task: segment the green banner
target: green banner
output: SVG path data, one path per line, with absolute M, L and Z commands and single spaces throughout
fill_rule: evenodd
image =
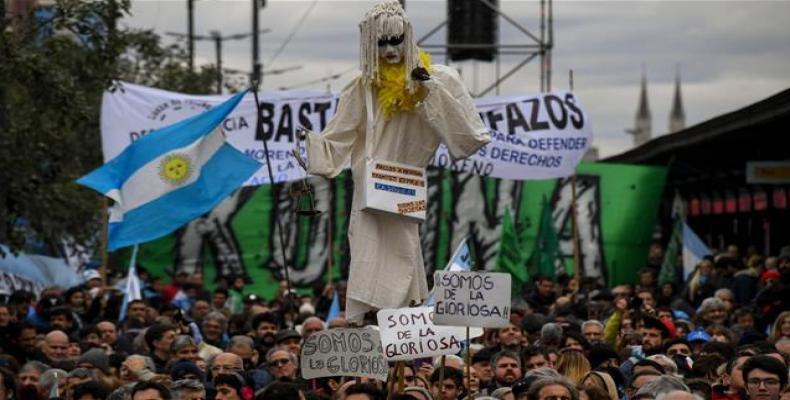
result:
M 350 173 L 331 180 L 316 177 L 307 179 L 315 194 L 315 207 L 323 212 L 317 217 L 297 216 L 297 200 L 290 194 L 301 187 L 301 182 L 240 189 L 210 213 L 178 230 L 174 234 L 141 246 L 138 262 L 156 276 L 169 278 L 175 270 L 203 271 L 207 284 L 213 286 L 222 279 L 229 280 L 240 275 L 249 283 L 245 290 L 269 298 L 273 296 L 284 273 L 283 265 L 287 265 L 290 278 L 295 287 L 306 288 L 320 285 L 327 280 L 330 254 L 333 280 L 347 276 L 348 256 L 347 226 L 352 194 Z M 570 218 L 571 190 L 570 179 L 520 182 L 488 178 L 445 170 L 429 169 L 429 207 L 426 220 L 421 227 L 423 253 L 428 274 L 445 265 L 453 248 L 465 237 L 470 237 L 477 269 L 495 270 L 498 263 L 507 262 L 510 270 L 526 264 L 533 252 L 540 222 L 543 196 L 549 199 L 561 257 L 569 271 L 572 265 L 572 240 Z M 577 198 L 579 222 L 579 236 L 582 252 L 582 276 L 599 277 L 611 284 L 635 280 L 635 271 L 644 265 L 666 174 L 665 168 L 595 163 L 580 164 L 577 170 Z M 498 260 L 505 212 L 512 213 L 505 235 L 511 260 Z

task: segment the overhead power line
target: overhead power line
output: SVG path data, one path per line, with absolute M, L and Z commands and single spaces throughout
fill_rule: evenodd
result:
M 271 59 L 268 63 L 269 66 L 271 66 L 277 58 L 283 51 L 287 46 L 298 31 L 309 15 L 318 2 L 318 0 L 314 0 L 307 9 L 296 24 L 293 29 L 289 34 L 281 45 L 273 55 Z
M 279 90 L 290 90 L 312 85 L 318 83 L 325 82 L 337 79 L 346 74 L 358 68 L 356 67 L 352 67 L 339 73 L 329 75 L 322 78 L 301 83 L 286 87 L 280 87 Z

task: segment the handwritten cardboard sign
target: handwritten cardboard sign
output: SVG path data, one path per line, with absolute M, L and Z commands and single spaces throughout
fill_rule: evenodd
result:
M 504 273 L 489 273 L 458 271 L 437 271 L 434 275 L 434 291 L 436 298 L 434 306 L 434 323 L 438 325 L 469 326 L 497 328 L 507 326 L 510 318 L 511 296 L 511 275 Z
M 345 376 L 366 377 L 386 381 L 388 369 L 388 363 L 383 354 L 379 332 L 371 328 L 355 328 L 353 329 L 333 329 L 312 333 L 303 343 L 301 351 L 301 368 L 302 376 L 306 379 L 335 376 Z
M 438 326 L 433 323 L 434 314 L 433 307 L 415 307 L 411 308 L 389 309 L 380 310 L 377 315 L 384 355 L 389 361 L 409 360 L 419 358 L 459 353 L 461 346 L 466 339 L 466 328 L 454 326 Z M 470 330 L 470 338 L 482 335 L 482 329 Z

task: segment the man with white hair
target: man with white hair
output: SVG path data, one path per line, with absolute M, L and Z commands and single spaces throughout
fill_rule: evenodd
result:
M 604 326 L 600 321 L 596 320 L 589 320 L 582 323 L 581 329 L 584 336 L 590 343 L 602 342 L 603 338 Z
M 200 381 L 192 379 L 184 379 L 173 382 L 170 387 L 173 400 L 204 400 L 206 396 L 205 388 Z
M 324 321 L 317 317 L 313 316 L 304 320 L 302 327 L 301 334 L 302 332 L 303 341 L 305 340 L 312 334 L 326 329 Z
M 634 398 L 643 399 L 655 399 L 658 395 L 675 391 L 690 391 L 689 387 L 680 379 L 676 377 L 667 375 L 663 375 L 643 385 L 635 394 Z
M 368 311 L 385 308 L 397 308 L 421 303 L 429 296 L 419 237 L 419 223 L 401 216 L 365 211 L 361 200 L 367 188 L 366 169 L 373 160 L 403 164 L 418 169 L 426 168 L 441 143 L 445 144 L 451 160 L 465 159 L 491 140 L 468 93 L 455 69 L 431 63 L 430 56 L 417 47 L 411 23 L 398 1 L 390 0 L 375 5 L 365 16 L 361 24 L 360 58 L 361 76 L 351 82 L 341 93 L 335 115 L 320 135 L 306 134 L 306 161 L 300 149 L 294 149 L 294 155 L 309 174 L 334 178 L 350 163 L 354 180 L 354 198 L 348 232 L 351 256 L 345 311 L 348 322 L 360 323 Z M 416 205 L 417 210 L 427 205 L 421 203 Z
M 678 390 L 673 391 L 661 394 L 656 397 L 656 400 L 704 400 L 702 397 L 696 394 L 689 393 L 688 391 Z

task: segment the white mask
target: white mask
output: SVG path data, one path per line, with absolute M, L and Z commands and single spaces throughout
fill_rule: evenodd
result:
M 378 42 L 378 49 L 379 57 L 389 64 L 399 64 L 403 59 L 404 44 L 403 35 L 401 35 L 396 37 L 380 38 Z

